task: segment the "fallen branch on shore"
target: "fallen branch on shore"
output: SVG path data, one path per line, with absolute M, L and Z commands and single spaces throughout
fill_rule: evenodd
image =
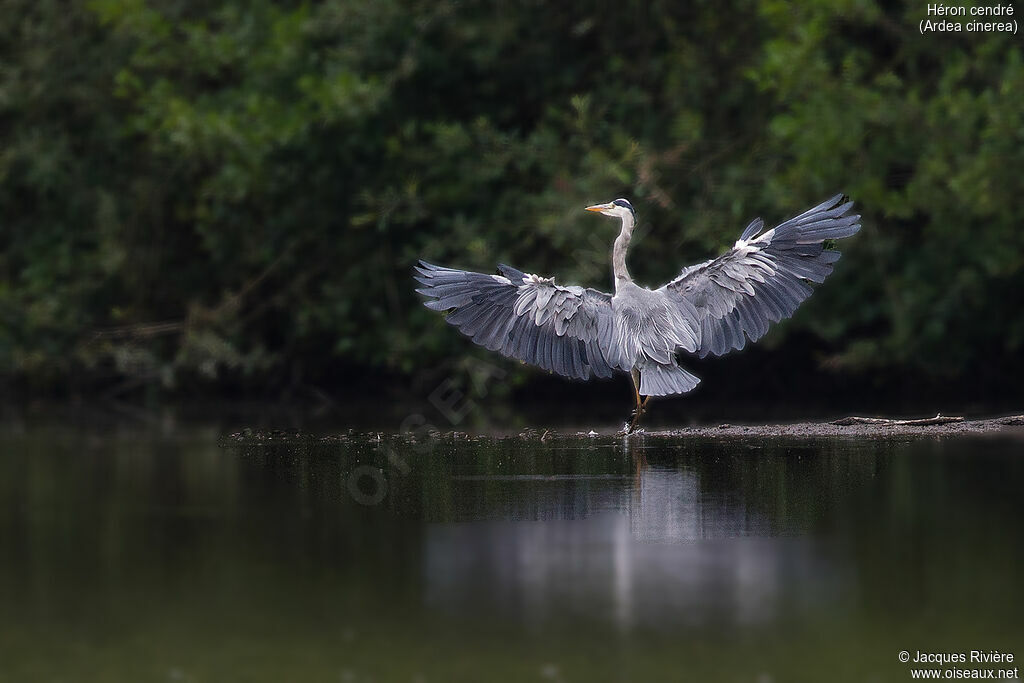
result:
M 895 419 L 851 416 L 832 421 L 831 424 L 840 426 L 863 425 L 919 426 L 938 425 L 963 422 L 964 418 L 961 416 L 943 416 L 937 413 L 935 417 L 929 418 L 904 420 Z

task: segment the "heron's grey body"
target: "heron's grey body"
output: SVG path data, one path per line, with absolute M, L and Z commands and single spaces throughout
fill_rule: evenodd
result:
M 700 356 L 722 355 L 760 338 L 771 324 L 789 316 L 813 291 L 808 283 L 822 283 L 839 257 L 839 252 L 823 248 L 825 241 L 848 237 L 859 231 L 859 216 L 848 213 L 853 203 L 838 195 L 766 232 L 760 218 L 750 223 L 732 249 L 717 258 L 683 269 L 678 277 L 654 291 L 636 284 L 627 272 L 626 255 L 636 220 L 631 204 L 622 199 L 588 208 L 623 220 L 612 250 L 615 295 L 584 287 L 568 286 L 503 265 L 492 275 L 441 267 L 420 261 L 416 276 L 429 309 L 449 312 L 446 320 L 481 346 L 570 378 L 610 377 L 615 370 L 631 373 L 639 396 L 662 396 L 690 392 L 700 380 L 677 364 L 676 353 L 681 350 Z

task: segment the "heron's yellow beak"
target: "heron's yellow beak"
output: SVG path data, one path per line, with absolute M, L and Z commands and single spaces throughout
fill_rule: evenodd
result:
M 600 204 L 598 205 L 587 206 L 585 210 L 593 212 L 600 212 L 609 208 L 609 204 Z

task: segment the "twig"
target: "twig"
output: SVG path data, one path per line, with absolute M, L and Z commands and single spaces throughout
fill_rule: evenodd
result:
M 840 426 L 863 425 L 915 426 L 941 425 L 946 424 L 964 422 L 963 416 L 943 416 L 937 413 L 936 416 L 931 418 L 915 419 L 905 420 L 882 418 L 852 416 L 839 419 L 831 422 L 831 424 Z
M 179 320 L 134 324 L 95 330 L 93 336 L 93 340 L 105 339 L 146 338 L 181 332 L 184 328 L 184 322 Z

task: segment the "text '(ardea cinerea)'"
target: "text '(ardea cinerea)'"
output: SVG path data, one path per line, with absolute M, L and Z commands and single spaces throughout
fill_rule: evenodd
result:
M 626 431 L 635 431 L 651 397 L 688 393 L 701 381 L 677 363 L 676 352 L 683 351 L 700 356 L 723 355 L 763 336 L 771 323 L 789 317 L 813 291 L 809 283 L 822 283 L 841 254 L 824 246 L 826 241 L 849 237 L 860 229 L 859 215 L 848 213 L 854 204 L 840 194 L 767 231 L 761 218 L 751 222 L 731 249 L 715 259 L 684 268 L 677 278 L 653 291 L 634 282 L 627 269 L 626 255 L 637 219 L 633 206 L 624 198 L 586 208 L 621 220 L 621 230 L 612 247 L 614 295 L 589 288 L 559 285 L 553 280 L 500 264 L 496 275 L 440 267 L 420 260 L 415 277 L 429 309 L 448 312 L 446 320 L 478 345 L 569 378 L 610 377 L 615 370 L 631 374 L 634 387 L 635 410 Z

